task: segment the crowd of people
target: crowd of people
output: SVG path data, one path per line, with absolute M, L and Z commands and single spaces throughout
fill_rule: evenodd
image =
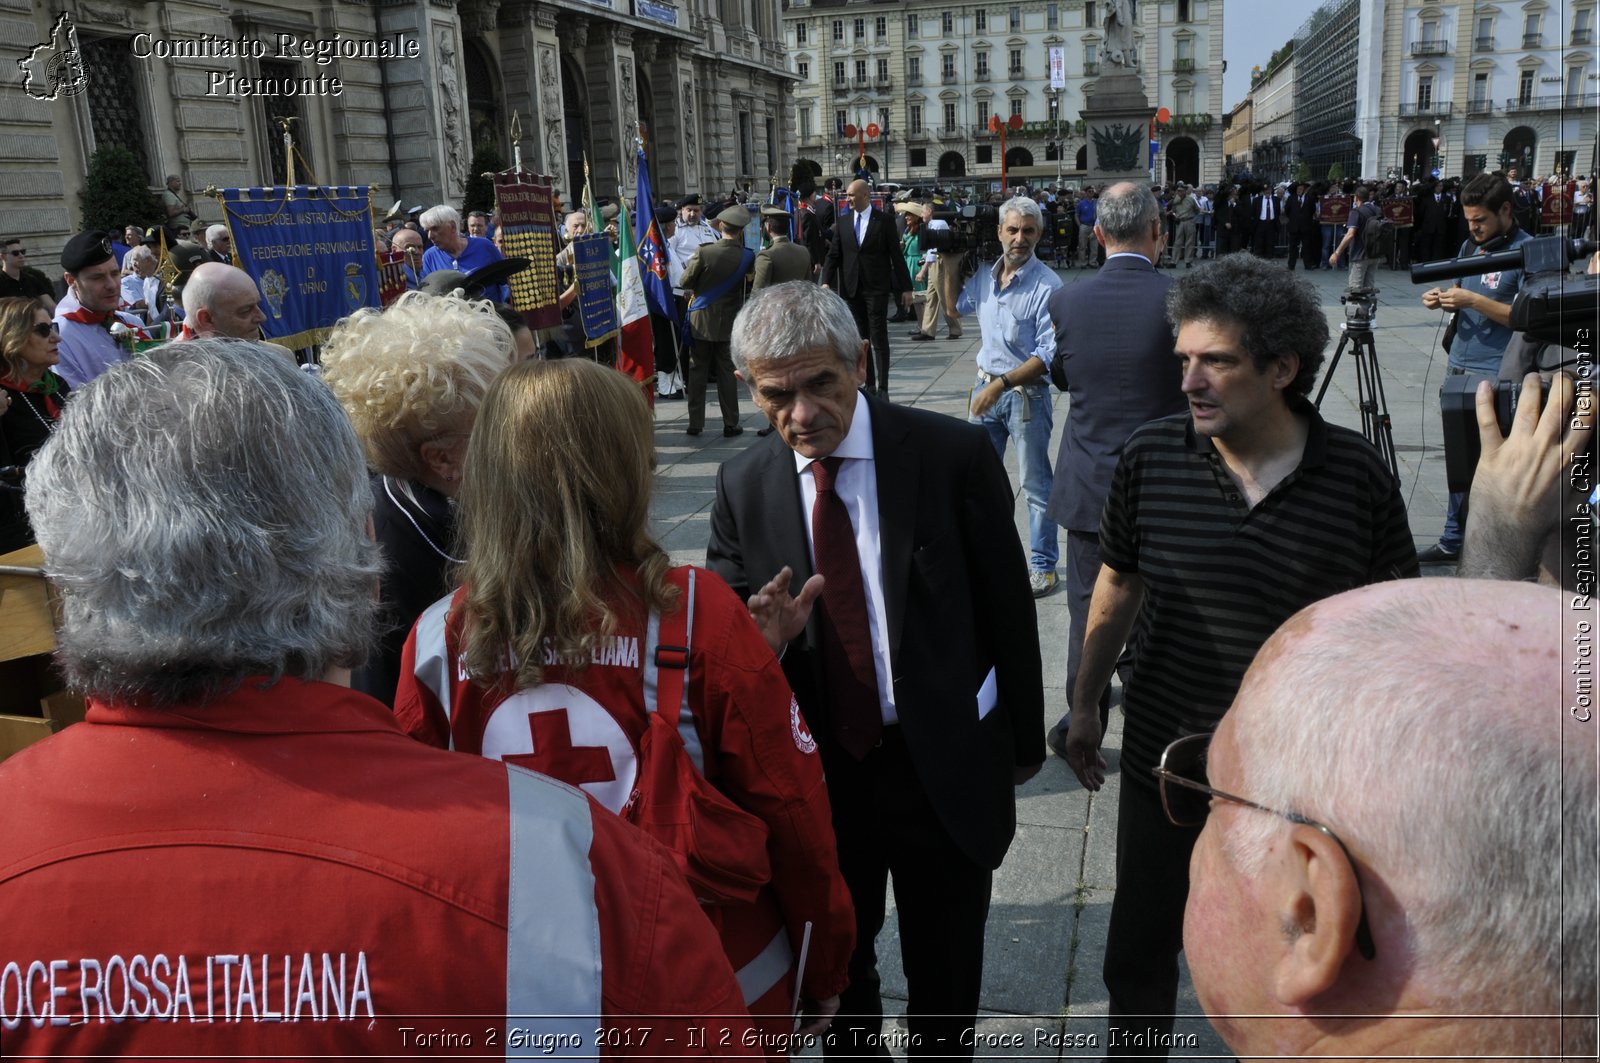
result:
M 37 812 L 0 821 L 0 904 L 70 894 L 96 918 L 42 916 L 13 926 L 0 984 L 0 1020 L 18 1052 L 289 1055 L 542 1046 L 571 1054 L 783 1057 L 812 1034 L 831 1060 L 885 1055 L 878 939 L 894 888 L 911 1056 L 972 1057 L 992 884 L 1017 831 L 1016 792 L 1055 751 L 1089 792 L 1104 786 L 1112 679 L 1120 674 L 1124 717 L 1114 893 L 1104 959 L 1110 1054 L 1165 1055 L 1185 949 L 1203 1005 L 1240 1055 L 1592 1052 L 1594 1028 L 1559 1018 L 1589 1011 L 1596 991 L 1594 896 L 1550 895 L 1558 870 L 1595 864 L 1595 741 L 1554 725 L 1566 664 L 1535 645 L 1585 585 L 1563 526 L 1592 503 L 1568 474 L 1592 440 L 1572 378 L 1533 376 L 1508 434 L 1479 390 L 1483 457 L 1455 552 L 1469 581 L 1423 581 L 1398 482 L 1360 434 L 1326 422 L 1309 400 L 1330 332 L 1313 284 L 1270 261 L 1286 235 L 1288 268 L 1370 263 L 1373 187 L 1354 186 L 1343 235 L 1319 233 L 1316 188 L 1203 190 L 1132 183 L 995 202 L 992 263 L 932 195 L 878 197 L 863 179 L 760 209 L 761 249 L 743 199 L 652 206 L 688 329 L 656 338 L 657 380 L 640 382 L 529 330 L 504 303 L 493 216 L 441 206 L 396 215 L 383 243 L 403 252 L 409 292 L 337 323 L 310 373 L 260 336 L 260 291 L 214 240 L 167 297 L 142 232 L 119 258 L 109 233 L 76 234 L 61 255 L 66 292 L 0 296 L 6 462 L 27 466 L 25 507 L 10 493 L 0 532 L 40 544 L 62 600 L 58 658 L 68 685 L 88 698 L 88 720 L 0 765 L 0 801 Z M 696 436 L 714 377 L 725 438 L 740 434 L 739 383 L 770 427 L 718 468 L 702 567 L 674 565 L 649 530 L 657 435 L 646 392 L 683 389 Z M 964 420 L 890 401 L 891 320 L 928 338 L 979 331 Z M 1501 373 L 1514 277 L 1425 293 L 1458 317 L 1452 367 Z M 1444 258 L 1518 245 L 1520 199 L 1505 175 L 1481 175 L 1450 194 L 1468 236 Z M 1066 527 L 1069 646 L 1042 647 L 1035 600 L 1055 589 Z M 113 329 L 148 327 L 175 305 L 182 327 L 172 341 L 132 358 Z M 1067 657 L 1066 713 L 1046 728 L 1045 651 Z M 1098 269 L 1070 285 L 1044 259 L 1045 245 Z M 1029 527 L 1016 531 L 1007 445 L 1014 445 Z M 1054 388 L 1072 399 L 1053 463 Z M 169 226 L 198 220 L 169 184 Z M 566 239 L 585 235 L 590 213 L 564 217 Z M 1542 573 L 1567 593 L 1506 583 Z

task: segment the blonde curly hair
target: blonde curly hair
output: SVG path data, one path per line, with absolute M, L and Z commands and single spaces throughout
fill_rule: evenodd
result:
M 337 323 L 322 352 L 323 377 L 354 425 L 372 470 L 406 480 L 421 480 L 428 471 L 420 453 L 423 444 L 448 433 L 468 431 L 493 379 L 515 359 L 515 344 L 510 330 L 487 301 L 469 301 L 456 296 L 441 297 L 409 291 L 384 311 L 365 309 Z

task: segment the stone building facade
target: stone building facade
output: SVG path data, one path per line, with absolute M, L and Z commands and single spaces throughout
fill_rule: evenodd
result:
M 524 168 L 549 174 L 569 203 L 575 200 L 587 157 L 597 195 L 633 194 L 636 131 L 645 128 L 657 194 L 722 193 L 747 180 L 759 188 L 784 166 L 792 139 L 792 87 L 775 0 L 167 0 L 0 0 L 0 203 L 7 233 L 28 240 L 35 266 L 46 268 L 79 222 L 78 198 L 89 156 L 102 144 L 129 146 L 143 165 L 153 189 L 174 173 L 192 190 L 280 183 L 287 165 L 278 119 L 293 118 L 297 181 L 373 186 L 381 211 L 396 198 L 408 205 L 460 204 L 477 145 L 491 141 L 509 163 L 512 115 L 520 116 Z M 49 65 L 66 46 L 52 43 L 61 14 L 68 17 L 82 76 L 48 99 Z M 197 195 L 202 221 L 221 220 L 216 202 Z
M 798 153 L 824 175 L 852 173 L 864 147 L 843 128 L 876 125 L 880 135 L 866 142 L 867 169 L 881 179 L 902 183 L 989 184 L 999 180 L 1003 158 L 1012 184 L 1079 183 L 1087 166 L 1087 149 L 1080 114 L 1099 74 L 1105 0 L 1019 0 L 785 0 L 784 23 L 791 68 L 798 77 L 795 102 Z M 1157 179 L 1217 180 L 1222 170 L 1222 0 L 1137 0 L 1134 38 L 1147 97 L 1153 106 L 1165 106 L 1173 119 L 1158 131 Z M 1006 131 L 1004 154 L 988 119 L 1020 117 L 1021 129 Z M 1061 56 L 1062 87 L 1051 87 L 1052 50 Z

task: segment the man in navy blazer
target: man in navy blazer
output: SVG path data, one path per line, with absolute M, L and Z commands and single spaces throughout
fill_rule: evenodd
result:
M 1056 354 L 1050 369 L 1055 387 L 1070 394 L 1069 415 L 1059 448 L 1046 516 L 1068 531 L 1067 572 L 1069 623 L 1067 690 L 1069 713 L 1050 731 L 1050 746 L 1061 754 L 1086 630 L 1090 599 L 1101 564 L 1098 531 L 1116 463 L 1127 438 L 1141 424 L 1187 409 L 1175 347 L 1175 335 L 1165 313 L 1165 300 L 1173 281 L 1153 267 L 1164 241 L 1158 204 L 1148 188 L 1125 182 L 1113 186 L 1100 198 L 1095 234 L 1106 250 L 1106 263 L 1097 274 L 1055 291 L 1048 305 L 1056 328 Z M 1109 707 L 1109 688 L 1102 694 L 1099 710 L 1104 734 Z
M 821 284 L 842 294 L 856 323 L 859 337 L 871 341 L 872 357 L 866 366 L 866 387 L 880 398 L 887 398 L 890 353 L 886 311 L 892 293 L 906 310 L 912 306 L 912 284 L 894 217 L 872 206 L 868 182 L 856 179 L 846 188 L 852 211 L 839 215 L 821 273 Z
M 906 975 L 910 1032 L 922 1041 L 909 1053 L 971 1058 L 992 872 L 1001 863 L 1015 831 L 1014 787 L 1036 773 L 1044 758 L 1043 684 L 1035 609 L 1006 473 L 983 429 L 942 415 L 893 405 L 857 390 L 865 378 L 868 351 L 838 295 L 801 280 L 755 292 L 735 323 L 731 346 L 740 374 L 777 431 L 719 468 L 707 564 L 743 597 L 776 651 L 796 697 L 794 736 L 821 749 L 842 869 L 856 906 L 858 937 L 838 1018 L 823 1050 L 830 1060 L 887 1056 L 880 1039 L 882 1012 L 875 940 L 884 922 L 886 883 L 893 877 Z M 855 711 L 869 713 L 877 740 L 852 744 L 847 714 L 831 695 L 841 687 L 836 646 L 850 596 L 824 587 L 812 541 L 825 538 L 837 549 L 838 513 L 818 503 L 829 476 L 848 516 L 862 580 L 854 586 L 861 672 L 877 679 Z

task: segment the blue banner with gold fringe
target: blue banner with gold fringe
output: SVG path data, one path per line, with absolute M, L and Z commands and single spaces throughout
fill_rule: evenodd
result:
M 320 344 L 337 321 L 362 307 L 379 307 L 381 289 L 373 243 L 374 224 L 368 186 L 276 186 L 267 188 L 223 189 L 221 198 L 238 262 L 255 281 L 262 295 L 263 331 L 268 339 L 294 349 Z
M 571 245 L 578 286 L 578 308 L 586 346 L 596 346 L 613 336 L 618 327 L 614 295 L 614 281 L 610 271 L 611 245 L 609 238 L 603 234 L 590 233 L 576 237 Z

